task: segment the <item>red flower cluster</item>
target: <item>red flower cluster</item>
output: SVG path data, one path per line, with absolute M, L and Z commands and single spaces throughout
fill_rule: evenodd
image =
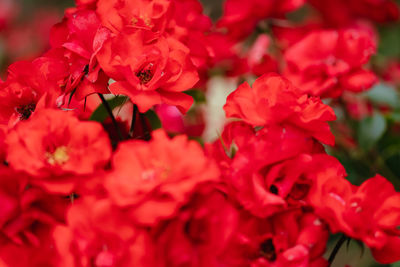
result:
M 374 73 L 361 67 L 368 62 L 371 55 L 375 52 L 376 46 L 373 34 L 369 31 L 365 29 L 350 28 L 338 31 L 334 30 L 313 31 L 307 35 L 301 40 L 289 48 L 285 53 L 285 58 L 287 62 L 286 76 L 291 80 L 305 92 L 315 96 L 328 97 L 337 97 L 341 95 L 344 90 L 359 92 L 370 88 L 376 81 L 376 77 Z
M 215 267 L 322 267 L 331 265 L 332 259 L 323 258 L 330 234 L 342 233 L 367 245 L 378 262 L 391 263 L 400 260 L 400 195 L 389 181 L 378 175 L 357 186 L 346 180 L 346 171 L 338 159 L 326 152 L 326 147 L 335 145 L 335 138 L 329 123 L 337 119 L 334 110 L 329 104 L 347 100 L 344 96 L 368 90 L 378 79 L 368 64 L 377 47 L 377 37 L 369 24 L 348 22 L 351 15 L 383 22 L 387 11 L 395 17 L 398 8 L 390 1 L 382 1 L 387 9 L 373 11 L 374 1 L 350 1 L 349 7 L 342 7 L 342 0 L 336 5 L 347 10 L 339 22 L 326 20 L 281 32 L 278 38 L 270 34 L 286 23 L 284 16 L 306 4 L 303 0 L 267 1 L 226 1 L 224 14 L 215 28 L 197 0 L 76 0 L 76 7 L 68 9 L 62 22 L 52 28 L 49 51 L 34 60 L 17 62 L 9 66 L 7 79 L 0 84 L 0 266 L 34 266 L 97 267 L 120 266 L 166 267 L 172 266 Z M 229 75 L 237 75 L 246 80 L 227 97 L 224 109 L 227 121 L 218 139 L 205 143 L 185 123 L 204 128 L 203 105 L 213 66 Z M 248 41 L 252 44 L 247 47 L 241 41 L 255 30 L 262 31 L 269 30 Z M 325 12 L 318 1 L 310 1 L 315 11 Z M 156 129 L 158 112 L 165 129 Z M 195 113 L 183 120 L 181 113 Z M 190 90 L 195 86 L 205 90 Z M 335 1 L 325 1 L 333 6 Z
M 241 38 L 248 36 L 256 26 L 258 22 L 264 19 L 272 17 L 280 17 L 289 12 L 297 9 L 303 5 L 307 0 L 285 0 L 281 1 L 277 0 L 266 1 L 258 0 L 247 1 L 245 2 L 238 0 L 229 0 L 225 2 L 224 13 L 218 24 L 219 27 L 227 29 L 232 37 Z

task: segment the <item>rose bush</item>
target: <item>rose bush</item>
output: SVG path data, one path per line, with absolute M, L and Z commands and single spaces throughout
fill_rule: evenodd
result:
M 75 0 L 76 6 L 65 10 L 64 19 L 51 29 L 48 49 L 34 59 L 17 61 L 8 67 L 6 79 L 0 81 L 0 266 L 38 266 L 99 267 L 124 266 L 165 267 L 169 266 L 306 267 L 331 266 L 340 247 L 347 240 L 368 247 L 377 263 L 390 264 L 400 260 L 400 171 L 398 164 L 400 137 L 400 97 L 396 88 L 400 83 L 398 72 L 400 50 L 387 54 L 385 32 L 398 28 L 399 6 L 392 0 L 315 1 L 311 0 L 225 1 L 222 16 L 214 23 L 203 11 L 201 3 L 195 0 Z M 218 111 L 211 103 L 218 102 L 215 84 L 222 80 L 224 115 L 219 127 L 211 124 Z M 0 30 L 11 27 L 12 12 L 6 15 L 0 9 Z M 332 235 L 343 235 L 332 250 Z M 11 10 L 14 6 L 0 1 L 0 8 Z M 206 138 L 206 130 L 218 133 L 216 138 Z M 227 80 L 237 88 L 229 92 Z

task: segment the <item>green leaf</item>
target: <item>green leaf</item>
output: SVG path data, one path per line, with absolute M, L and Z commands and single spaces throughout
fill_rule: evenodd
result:
M 395 263 L 394 263 L 389 266 L 393 267 L 400 267 L 400 261 Z
M 375 85 L 372 89 L 364 93 L 373 103 L 380 105 L 385 105 L 389 106 L 393 108 L 399 108 L 400 106 L 400 96 L 396 89 L 396 88 L 393 87 L 383 83 L 378 83 L 380 84 Z
M 367 150 L 371 149 L 382 136 L 386 130 L 387 124 L 385 118 L 378 112 L 374 112 L 373 116 L 365 118 L 359 123 L 358 132 L 358 139 L 359 143 L 363 148 Z
M 396 57 L 400 56 L 400 46 L 398 45 L 400 42 L 400 26 L 398 23 L 389 26 L 381 27 L 379 35 L 380 39 L 378 50 L 378 54 L 388 57 Z
M 202 91 L 197 89 L 194 89 L 190 90 L 184 91 L 185 94 L 192 96 L 195 101 L 195 102 L 199 103 L 203 103 L 207 101 L 206 100 L 205 93 Z
M 100 122 L 104 122 L 108 116 L 108 114 L 106 109 L 103 104 L 100 104 L 97 109 L 93 112 L 89 120 Z M 112 110 L 117 107 L 121 105 L 126 102 L 127 98 L 126 96 L 115 96 L 114 98 L 107 100 L 108 105 L 109 105 Z
M 398 123 L 399 121 L 400 123 L 400 113 L 395 111 L 395 113 L 394 111 L 391 115 L 390 113 L 390 117 L 393 121 Z
M 162 124 L 157 114 L 152 110 L 149 110 L 144 114 L 149 121 L 151 126 L 153 130 L 158 129 L 162 127 Z
M 286 16 L 290 21 L 297 22 L 301 22 L 305 20 L 310 14 L 313 11 L 307 6 L 305 5 L 293 11 L 286 14 Z

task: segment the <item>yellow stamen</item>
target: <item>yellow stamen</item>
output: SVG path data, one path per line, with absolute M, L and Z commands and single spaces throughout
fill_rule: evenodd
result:
M 53 153 L 46 152 L 46 154 L 47 160 L 50 165 L 61 165 L 65 163 L 69 160 L 69 156 L 67 152 L 67 147 L 63 146 L 61 146 L 57 148 L 56 149 Z

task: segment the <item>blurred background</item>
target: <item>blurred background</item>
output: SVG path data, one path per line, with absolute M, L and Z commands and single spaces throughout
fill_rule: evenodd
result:
M 348 172 L 350 181 L 355 184 L 359 184 L 368 177 L 372 177 L 376 173 L 380 173 L 391 180 L 399 190 L 400 180 L 400 101 L 398 88 L 400 84 L 400 25 L 398 21 L 384 26 L 378 26 L 380 42 L 377 55 L 373 58 L 371 63 L 380 75 L 388 78 L 390 82 L 380 83 L 362 97 L 368 99 L 368 103 L 361 107 L 359 102 L 355 108 L 375 109 L 375 113 L 367 118 L 358 120 L 346 118 L 342 110 L 336 110 L 339 121 L 332 125 L 337 137 L 337 146 L 329 152 L 340 160 Z M 4 80 L 7 66 L 15 61 L 33 59 L 47 49 L 50 28 L 62 19 L 65 8 L 74 6 L 74 0 L 0 0 L 0 77 Z M 376 267 L 381 266 L 400 267 L 400 263 L 389 265 L 380 265 L 374 262 L 368 250 L 363 248 L 354 241 L 342 247 L 333 265 L 337 267 L 349 266 L 356 267 Z M 223 0 L 202 0 L 205 13 L 215 20 L 221 15 Z M 331 241 L 327 251 L 328 256 L 338 237 L 334 236 Z M 351 124 L 343 128 L 341 120 Z M 384 113 L 387 106 L 391 109 L 391 113 Z M 349 128 L 353 134 L 345 135 Z M 360 146 L 352 146 L 353 142 L 358 142 Z
M 47 49 L 50 29 L 53 25 L 62 19 L 64 9 L 69 6 L 73 6 L 73 0 L 58 0 L 54 1 L 50 0 L 0 0 L 0 72 L 4 80 L 4 71 L 9 64 L 17 60 L 30 59 L 38 55 Z

